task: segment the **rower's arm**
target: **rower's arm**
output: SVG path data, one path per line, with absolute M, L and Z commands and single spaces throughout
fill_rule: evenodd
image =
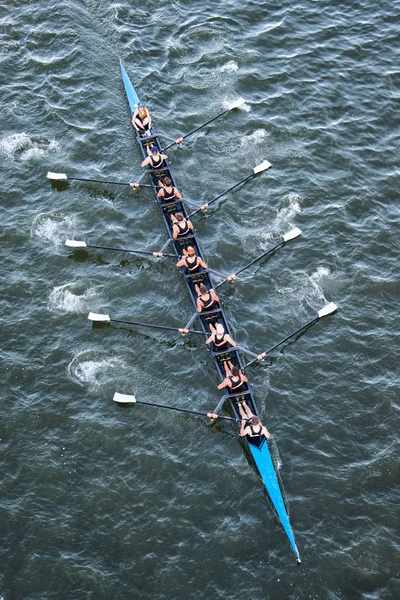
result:
M 144 160 L 141 164 L 142 168 L 143 167 L 147 166 L 150 162 L 150 158 L 149 157 L 145 159 Z
M 247 421 L 244 419 L 242 419 L 240 432 L 239 433 L 240 436 L 243 437 L 246 435 L 247 435 L 247 424 L 246 426 Z
M 201 313 L 203 306 L 200 300 L 200 298 L 197 298 L 197 309 L 198 313 Z
M 208 267 L 208 266 L 199 256 L 198 258 L 198 264 L 200 264 L 203 268 L 207 269 Z
M 217 389 L 221 390 L 222 389 L 229 386 L 229 381 L 231 381 L 227 378 L 225 378 L 223 382 L 220 383 L 217 387 Z
M 211 297 L 214 302 L 218 302 L 219 301 L 219 297 L 218 296 L 213 289 L 210 289 Z
M 185 257 L 181 258 L 176 264 L 176 267 L 181 267 L 186 266 L 186 264 Z
M 174 188 L 174 193 L 176 197 L 176 198 L 181 199 L 182 197 L 181 193 L 176 189 L 178 188 Z
M 164 154 L 161 154 L 162 161 L 163 160 L 164 160 L 168 159 L 168 156 Z
M 214 332 L 210 337 L 206 339 L 205 343 L 208 344 L 214 341 Z
M 265 426 L 263 426 L 262 431 L 263 435 L 268 439 L 272 436 L 271 435 L 270 433 Z
M 226 335 L 225 340 L 229 343 L 234 347 L 237 345 L 235 341 L 227 334 Z

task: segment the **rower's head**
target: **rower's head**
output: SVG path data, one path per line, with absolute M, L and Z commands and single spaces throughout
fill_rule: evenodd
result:
M 237 377 L 239 375 L 240 371 L 238 367 L 237 366 L 233 366 L 231 371 L 233 376 Z
M 201 285 L 200 283 L 199 290 L 202 295 L 204 295 L 208 293 L 207 287 L 202 283 Z
M 170 177 L 167 176 L 163 178 L 163 184 L 168 187 L 172 185 L 172 179 L 171 181 Z
M 253 425 L 259 425 L 260 423 L 260 419 L 256 416 L 253 415 L 251 419 Z
M 157 155 L 159 153 L 159 149 L 155 146 L 152 146 L 150 149 L 151 153 L 155 155 Z
M 176 219 L 180 222 L 184 221 L 184 215 L 181 213 L 179 212 L 175 214 Z
M 225 331 L 223 325 L 218 323 L 216 326 L 216 333 L 220 335 L 224 334 Z
M 195 251 L 193 247 L 192 246 L 188 246 L 187 249 L 187 254 L 190 256 L 195 256 Z

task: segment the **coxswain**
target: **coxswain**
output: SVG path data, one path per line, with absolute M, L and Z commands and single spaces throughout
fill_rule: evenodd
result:
M 218 385 L 218 389 L 222 389 L 228 387 L 232 393 L 233 392 L 243 391 L 244 384 L 248 382 L 248 378 L 242 373 L 239 367 L 233 365 L 232 361 L 225 361 L 224 366 L 226 377 L 223 382 Z
M 217 323 L 215 327 L 211 323 L 210 326 L 211 336 L 206 340 L 206 344 L 213 342 L 215 350 L 218 352 L 227 350 L 230 345 L 234 347 L 238 344 L 226 333 L 222 324 Z
M 153 146 L 149 149 L 148 147 L 148 156 L 141 164 L 142 168 L 148 165 L 153 169 L 158 169 L 164 166 L 164 162 L 168 157 L 168 156 L 160 152 L 156 146 Z
M 133 114 L 132 119 L 132 123 L 136 130 L 142 135 L 146 135 L 147 132 L 150 132 L 151 128 L 151 123 L 152 123 L 150 114 L 147 108 L 141 103 L 139 103 L 136 109 Z
M 161 187 L 157 195 L 165 202 L 173 202 L 182 198 L 182 196 L 175 186 L 173 186 L 171 178 L 166 176 L 162 180 L 158 181 Z
M 190 220 L 186 219 L 182 213 L 178 212 L 175 215 L 171 214 L 171 219 L 173 224 L 173 228 L 172 233 L 173 239 L 177 239 L 179 237 L 187 236 L 193 229 L 193 225 Z
M 200 266 L 207 270 L 208 266 L 200 257 L 195 254 L 195 250 L 192 246 L 188 246 L 188 248 L 183 250 L 183 256 L 176 264 L 177 267 L 186 267 L 189 273 L 193 273 L 197 271 L 200 267 Z
M 245 402 L 243 402 L 238 404 L 239 413 L 242 418 L 240 433 L 240 437 L 246 437 L 248 442 L 254 446 L 259 447 L 263 444 L 264 440 L 270 438 L 270 434 L 265 426 L 263 426 L 259 418 L 255 416 Z
M 207 290 L 207 287 L 203 283 L 199 286 L 195 283 L 195 289 L 198 296 L 197 299 L 197 310 L 200 314 L 204 309 L 210 309 L 215 303 L 219 301 L 219 298 L 213 289 Z

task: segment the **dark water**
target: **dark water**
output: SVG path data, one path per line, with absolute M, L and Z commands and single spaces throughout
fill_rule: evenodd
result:
M 38 1 L 12 2 L 0 1 L 2 238 L 2 340 L 0 597 L 4 600 L 84 599 L 235 599 L 391 600 L 399 597 L 398 334 L 398 129 L 399 65 L 398 2 L 176 2 Z M 238 342 L 259 353 L 308 321 L 330 300 L 339 304 L 339 314 L 319 322 L 280 353 L 275 353 L 269 369 L 259 366 L 251 370 L 257 402 L 276 443 L 291 519 L 304 564 L 297 569 L 288 543 L 239 444 L 234 428 L 209 428 L 203 420 L 143 407 L 123 409 L 112 403 L 113 392 L 134 393 L 140 399 L 205 410 L 213 409 L 219 398 L 216 372 L 201 340 L 187 342 L 166 332 L 111 327 L 92 330 L 86 316 L 89 310 L 169 325 L 184 325 L 193 312 L 183 281 L 170 263 L 99 251 L 72 254 L 63 246 L 66 237 L 109 246 L 159 249 L 165 241 L 164 225 L 149 190 L 134 194 L 124 187 L 74 183 L 59 191 L 45 179 L 48 170 L 84 177 L 128 181 L 140 175 L 140 152 L 135 142 L 119 72 L 121 58 L 166 141 L 203 123 L 242 95 L 247 104 L 168 153 L 183 195 L 195 203 L 209 200 L 246 175 L 265 158 L 273 168 L 249 182 L 194 223 L 212 267 L 227 274 L 246 263 L 296 225 L 304 234 L 238 280 L 234 292 L 224 289 L 225 310 Z

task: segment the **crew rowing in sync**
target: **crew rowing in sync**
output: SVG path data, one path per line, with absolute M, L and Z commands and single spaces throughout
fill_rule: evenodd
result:
M 230 346 L 234 347 L 238 344 L 226 333 L 224 328 L 222 324 L 216 323 L 216 327 L 212 324 L 209 325 L 211 333 L 211 336 L 207 339 L 205 343 L 209 345 L 212 341 L 216 352 L 228 350 Z
M 151 146 L 151 148 L 147 147 L 148 156 L 141 164 L 142 168 L 148 165 L 153 169 L 159 169 L 164 167 L 164 162 L 168 157 L 168 156 L 160 152 L 157 146 Z
M 207 290 L 207 288 L 202 282 L 199 287 L 196 283 L 195 288 L 197 295 L 197 310 L 200 314 L 204 310 L 211 309 L 215 303 L 219 302 L 219 298 L 213 289 Z
M 171 214 L 171 220 L 173 224 L 172 235 L 173 239 L 177 239 L 179 237 L 183 237 L 189 235 L 192 230 L 193 232 L 193 225 L 190 220 L 186 219 L 182 213 L 178 212 L 175 215 Z
M 201 257 L 197 256 L 193 247 L 188 245 L 187 249 L 184 249 L 182 258 L 176 263 L 176 267 L 186 267 L 189 273 L 194 273 L 198 271 L 200 267 L 207 269 L 208 265 L 203 261 Z

